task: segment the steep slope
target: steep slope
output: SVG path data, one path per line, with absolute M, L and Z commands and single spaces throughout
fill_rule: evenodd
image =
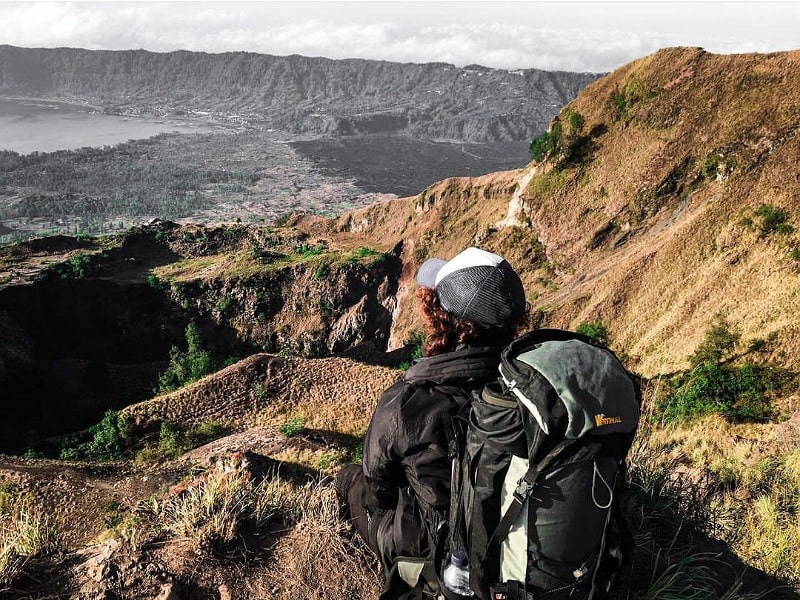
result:
M 561 154 L 529 164 L 525 169 L 472 179 L 452 179 L 436 184 L 418 196 L 356 211 L 328 225 L 309 218 L 298 220 L 300 227 L 379 233 L 381 240 L 403 238 L 408 275 L 419 261 L 434 255 L 452 255 L 457 249 L 476 242 L 505 253 L 523 274 L 539 323 L 573 327 L 582 321 L 603 320 L 617 346 L 631 355 L 644 375 L 667 373 L 683 366 L 717 314 L 736 325 L 746 342 L 766 341 L 771 357 L 795 366 L 800 365 L 800 325 L 797 308 L 800 298 L 800 173 L 800 51 L 760 55 L 713 55 L 696 48 L 666 49 L 630 64 L 589 86 L 561 112 L 558 125 L 566 128 L 571 114 L 578 113 L 585 123 L 575 137 L 583 154 L 566 161 Z M 401 310 L 394 333 L 415 328 L 414 316 Z
M 591 74 L 541 71 L 530 69 L 512 72 L 476 66 L 458 68 L 444 63 L 405 64 L 368 60 L 337 60 L 296 56 L 281 57 L 248 53 L 209 54 L 196 52 L 98 51 L 65 48 L 53 49 L 31 49 L 0 45 L 0 96 L 69 99 L 99 106 L 112 111 L 145 111 L 157 114 L 214 113 L 238 121 L 254 121 L 291 132 L 340 135 L 383 132 L 403 132 L 417 137 L 442 138 L 476 141 L 526 140 L 543 130 L 555 109 L 575 97 L 579 90 L 598 76 Z

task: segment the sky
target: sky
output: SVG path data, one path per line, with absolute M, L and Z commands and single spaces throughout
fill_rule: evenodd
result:
M 800 2 L 668 1 L 562 2 L 424 1 L 391 2 L 373 1 L 341 2 L 10 2 L 0 1 L 0 43 L 26 47 L 74 47 L 115 50 L 140 49 L 162 52 L 182 49 L 209 52 L 245 51 L 279 55 L 296 54 L 334 58 L 365 58 L 404 62 L 447 62 L 460 67 L 473 63 L 495 68 L 606 72 L 667 46 L 699 46 L 716 53 L 770 52 L 800 48 Z

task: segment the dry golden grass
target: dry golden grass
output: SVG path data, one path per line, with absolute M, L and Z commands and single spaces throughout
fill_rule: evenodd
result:
M 344 358 L 306 359 L 257 354 L 181 389 L 126 408 L 124 412 L 139 424 L 164 420 L 189 426 L 211 421 L 223 421 L 237 427 L 258 426 L 279 426 L 294 417 L 302 417 L 306 427 L 355 435 L 365 430 L 379 395 L 402 375 L 400 371 L 363 364 Z
M 178 493 L 155 506 L 152 515 L 153 527 L 160 529 L 162 543 L 188 540 L 196 553 L 239 554 L 243 543 L 239 539 L 248 532 L 274 538 L 271 546 L 258 552 L 270 557 L 248 580 L 248 592 L 256 597 L 287 598 L 349 599 L 377 597 L 379 578 L 369 552 L 340 516 L 338 501 L 330 478 L 318 478 L 299 483 L 274 473 L 255 483 L 245 469 L 211 470 Z
M 654 393 L 646 395 L 644 420 L 631 456 L 633 468 L 640 462 L 649 468 L 672 473 L 672 477 L 682 484 L 669 491 L 675 498 L 678 514 L 696 515 L 697 519 L 688 518 L 687 523 L 701 528 L 711 535 L 728 543 L 744 562 L 768 574 L 797 585 L 800 581 L 800 480 L 798 470 L 800 451 L 791 445 L 777 441 L 774 432 L 775 424 L 733 424 L 718 416 L 711 416 L 692 422 L 663 426 L 655 425 L 652 416 Z M 684 483 L 689 493 L 690 505 L 678 506 Z
M 61 547 L 60 539 L 52 516 L 44 514 L 27 503 L 20 503 L 0 511 L 0 592 L 33 567 L 39 562 L 58 551 Z
M 768 573 L 796 582 L 800 581 L 800 518 L 796 506 L 793 513 L 779 506 L 771 495 L 761 495 L 747 506 L 744 512 L 744 523 L 736 545 L 740 554 L 747 562 Z
M 270 597 L 283 599 L 304 598 L 311 600 L 354 600 L 364 598 L 375 598 L 379 595 L 381 576 L 377 573 L 374 557 L 339 515 L 339 504 L 331 483 L 327 482 L 312 482 L 302 487 L 286 488 L 282 493 L 290 493 L 294 500 L 296 525 L 285 537 L 281 538 L 274 549 L 273 559 L 268 566 L 266 580 L 271 582 Z

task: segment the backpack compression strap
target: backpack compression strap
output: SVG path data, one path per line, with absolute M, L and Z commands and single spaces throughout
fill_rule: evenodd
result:
M 511 528 L 519 516 L 522 509 L 529 497 L 541 472 L 546 470 L 555 460 L 564 454 L 566 450 L 578 441 L 574 439 L 565 439 L 555 446 L 544 458 L 541 462 L 531 464 L 528 470 L 520 480 L 513 494 L 512 502 L 501 519 L 491 536 L 487 546 L 486 556 L 499 556 L 500 546 L 507 536 Z

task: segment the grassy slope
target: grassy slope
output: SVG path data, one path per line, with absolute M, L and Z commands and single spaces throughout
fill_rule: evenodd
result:
M 588 86 L 570 106 L 584 115 L 595 148 L 588 159 L 557 174 L 546 164 L 482 177 L 444 180 L 417 196 L 355 211 L 330 224 L 312 218 L 299 221 L 300 228 L 354 231 L 385 245 L 404 239 L 410 280 L 414 263 L 433 255 L 448 256 L 477 240 L 487 248 L 503 251 L 522 274 L 535 307 L 545 310 L 545 324 L 573 327 L 583 320 L 602 319 L 621 348 L 638 359 L 637 368 L 646 375 L 670 372 L 685 365 L 685 360 L 702 339 L 707 323 L 720 313 L 739 326 L 744 339 L 763 338 L 774 332 L 780 337 L 774 357 L 797 365 L 800 346 L 800 325 L 795 308 L 800 300 L 800 264 L 790 253 L 800 245 L 798 233 L 761 235 L 755 211 L 764 203 L 788 210 L 790 224 L 800 229 L 800 181 L 796 176 L 800 147 L 796 114 L 800 114 L 800 52 L 734 56 L 712 55 L 697 49 L 667 49 L 635 62 Z M 506 215 L 512 195 L 526 175 L 532 176 L 521 197 L 520 221 L 530 227 L 489 229 Z M 419 326 L 411 312 L 401 308 L 395 328 L 397 343 L 407 331 Z M 588 249 L 597 232 L 610 225 L 611 232 L 596 249 Z M 545 261 L 530 252 L 532 239 L 544 244 Z M 712 174 L 706 164 L 713 155 L 719 164 Z M 618 97 L 625 98 L 625 111 L 619 109 Z

